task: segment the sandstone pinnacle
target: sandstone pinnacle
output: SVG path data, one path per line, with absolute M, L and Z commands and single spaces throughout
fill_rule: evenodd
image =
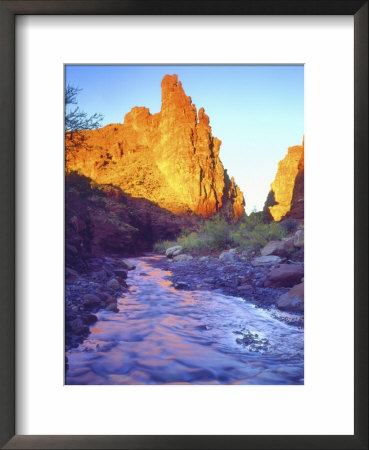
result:
M 68 139 L 66 139 L 66 171 L 76 171 L 100 184 L 111 184 L 120 188 L 134 197 L 145 198 L 177 214 L 196 213 L 206 218 L 223 209 L 230 216 L 237 219 L 243 214 L 245 204 L 243 195 L 233 178 L 230 180 L 219 157 L 221 141 L 212 135 L 209 118 L 203 107 L 197 110 L 190 97 L 186 95 L 177 75 L 165 75 L 162 81 L 161 111 L 152 115 L 147 107 L 135 107 L 125 115 L 123 124 L 111 124 L 99 129 L 82 132 L 84 145 L 77 149 L 68 147 Z

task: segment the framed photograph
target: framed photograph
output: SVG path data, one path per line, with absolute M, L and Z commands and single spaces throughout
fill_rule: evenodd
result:
M 65 65 L 66 114 L 65 168 L 66 297 L 65 312 L 66 385 L 165 385 L 170 384 L 203 385 L 214 384 L 299 385 L 304 383 L 304 242 L 304 142 L 281 151 L 287 141 L 303 141 L 303 65 Z M 110 105 L 100 104 L 105 116 L 83 111 L 79 98 L 81 85 L 91 86 L 89 93 L 84 89 L 87 103 L 110 98 Z M 278 115 L 279 121 L 270 120 L 270 135 L 261 143 L 261 131 L 269 117 Z M 236 117 L 243 123 L 253 120 L 253 125 L 243 129 L 233 141 Z M 195 97 L 220 121 L 214 124 L 203 107 L 196 108 Z M 151 98 L 151 107 L 129 105 L 138 103 Z M 258 142 L 245 150 L 239 142 Z M 279 165 L 268 169 L 269 161 L 280 159 Z M 213 92 L 221 92 L 226 101 L 219 101 Z M 123 123 L 119 123 L 122 108 L 127 111 Z M 217 127 L 222 136 L 222 141 L 212 134 Z M 193 97 L 186 95 L 185 88 L 193 91 Z M 226 108 L 228 101 L 232 106 L 232 115 Z M 249 192 L 247 206 L 244 192 Z
M 1 446 L 14 448 L 367 448 L 367 272 L 368 46 L 368 5 L 365 1 L 319 2 L 252 2 L 167 4 L 138 2 L 132 5 L 124 1 L 4 1 L 0 3 L 1 51 L 2 228 L 1 377 Z

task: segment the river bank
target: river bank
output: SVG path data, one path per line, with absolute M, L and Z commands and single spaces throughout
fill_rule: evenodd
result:
M 96 313 L 103 308 L 108 311 L 117 312 L 117 301 L 129 290 L 126 282 L 128 271 L 134 269 L 134 265 L 127 261 L 121 258 L 109 257 L 103 258 L 91 258 L 86 265 L 87 269 L 84 272 L 80 273 L 70 268 L 66 268 L 65 301 L 65 351 L 77 347 L 89 334 L 89 327 L 97 321 Z
M 215 269 L 216 261 L 193 261 L 192 265 L 179 263 L 170 263 L 164 256 L 150 255 L 125 261 L 137 267 L 128 273 L 127 282 L 129 286 L 117 300 L 117 310 L 101 309 L 95 313 L 98 320 L 90 326 L 90 335 L 78 346 L 67 351 L 68 365 L 66 384 L 261 384 L 303 384 L 303 330 L 276 316 L 272 307 L 261 308 L 236 296 L 226 295 L 218 289 L 209 290 L 197 283 L 201 280 L 204 284 L 209 273 L 201 269 L 206 265 L 208 271 Z M 226 270 L 216 277 L 222 282 L 228 277 L 233 264 L 221 264 Z M 186 272 L 188 277 L 192 270 L 192 285 L 185 286 Z M 222 289 L 233 289 L 237 287 L 222 285 Z M 173 271 L 164 269 L 168 263 Z M 297 322 L 299 316 L 291 314 Z M 94 286 L 96 294 L 99 290 Z
M 276 316 L 279 310 L 275 308 L 278 299 L 289 291 L 291 287 L 266 287 L 265 285 L 268 275 L 274 267 L 279 266 L 272 263 L 261 266 L 253 266 L 253 257 L 248 257 L 236 252 L 230 252 L 228 257 L 220 258 L 216 255 L 197 257 L 180 261 L 148 254 L 148 261 L 154 266 L 171 273 L 168 277 L 176 289 L 191 290 L 205 290 L 231 296 L 243 298 L 244 300 L 261 308 L 275 311 Z M 302 328 L 304 324 L 303 310 L 293 311 L 293 315 L 279 314 L 282 320 Z M 290 261 L 290 264 L 299 268 L 304 266 L 299 262 Z
M 166 272 L 166 277 L 173 285 L 174 289 L 192 291 L 203 290 L 241 298 L 258 307 L 273 311 L 275 315 L 285 322 L 302 328 L 304 323 L 303 313 L 295 310 L 293 315 L 279 314 L 275 307 L 277 299 L 289 291 L 289 287 L 265 287 L 266 278 L 275 264 L 270 264 L 254 267 L 251 259 L 234 252 L 229 257 L 221 259 L 217 256 L 213 255 L 204 256 L 181 261 L 175 261 L 160 255 L 147 253 L 144 258 L 149 264 Z M 124 296 L 129 290 L 127 283 L 128 270 L 134 270 L 135 266 L 130 259 L 124 259 L 117 257 L 106 257 L 104 258 L 91 258 L 87 265 L 88 269 L 86 273 L 82 274 L 70 269 L 66 269 L 65 316 L 65 350 L 75 348 L 85 340 L 89 334 L 89 327 L 97 322 L 96 313 L 101 309 L 118 312 L 118 299 Z

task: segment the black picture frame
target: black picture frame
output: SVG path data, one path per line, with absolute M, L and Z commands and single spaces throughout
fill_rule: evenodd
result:
M 120 449 L 187 449 L 204 448 L 254 449 L 368 449 L 368 221 L 368 0 L 193 0 L 180 2 L 171 0 L 52 0 L 32 1 L 11 0 L 0 2 L 0 149 L 1 153 L 0 180 L 0 353 L 0 445 L 8 449 L 95 449 L 99 448 Z M 355 236 L 354 247 L 355 317 L 354 410 L 354 436 L 303 436 L 299 435 L 281 436 L 252 436 L 248 435 L 228 436 L 62 436 L 15 436 L 15 325 L 15 299 L 16 289 L 15 266 L 15 224 L 15 161 L 15 16 L 22 14 L 125 14 L 151 14 L 260 15 L 354 15 L 354 40 L 355 80 L 354 99 L 355 128 L 354 132 L 355 194 L 354 204 Z

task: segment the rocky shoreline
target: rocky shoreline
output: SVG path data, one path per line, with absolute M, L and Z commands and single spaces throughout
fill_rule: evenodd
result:
M 169 272 L 168 278 L 176 289 L 193 291 L 198 290 L 216 292 L 235 297 L 239 297 L 261 308 L 277 311 L 293 312 L 278 318 L 301 329 L 304 324 L 304 311 L 303 290 L 304 282 L 303 247 L 294 237 L 294 241 L 297 246 L 293 246 L 291 240 L 271 242 L 261 251 L 261 256 L 255 256 L 255 252 L 248 252 L 232 249 L 221 253 L 195 257 L 182 253 L 182 249 L 167 249 L 167 256 L 150 253 L 143 255 L 148 263 L 153 266 Z M 102 309 L 117 312 L 117 299 L 122 297 L 129 288 L 126 281 L 129 271 L 136 268 L 131 262 L 120 257 L 107 256 L 90 258 L 87 263 L 87 270 L 82 274 L 70 268 L 66 268 L 65 313 L 65 347 L 66 351 L 76 347 L 89 335 L 89 327 L 97 321 L 95 313 Z
M 72 348 L 77 347 L 89 335 L 89 327 L 94 324 L 97 320 L 95 313 L 102 309 L 117 312 L 117 299 L 123 296 L 127 289 L 126 279 L 128 271 L 135 268 L 130 262 L 117 257 L 106 257 L 104 258 L 91 258 L 87 264 L 87 270 L 82 274 L 70 268 L 66 268 L 65 301 L 65 350 L 67 351 Z
M 270 241 L 261 251 L 259 257 L 252 251 L 243 251 L 235 249 L 224 251 L 219 255 L 215 254 L 196 257 L 182 253 L 182 248 L 178 246 L 167 249 L 165 258 L 151 257 L 149 263 L 172 273 L 169 277 L 175 288 L 194 291 L 198 289 L 218 292 L 223 294 L 242 298 L 264 309 L 276 308 L 281 311 L 291 312 L 300 317 L 292 320 L 297 325 L 302 327 L 304 318 L 304 247 L 303 230 L 298 230 L 292 237 L 279 241 Z
M 172 273 L 168 278 L 173 284 L 176 289 L 191 290 L 205 290 L 217 292 L 227 295 L 242 298 L 258 307 L 270 309 L 275 307 L 278 299 L 289 293 L 290 287 L 285 286 L 269 287 L 265 286 L 269 274 L 280 265 L 268 264 L 261 267 L 253 266 L 250 258 L 244 258 L 235 252 L 233 261 L 229 260 L 223 263 L 219 262 L 219 257 L 209 256 L 180 261 L 163 258 L 159 259 L 153 255 L 148 258 L 150 264 Z M 303 327 L 303 310 L 299 308 L 292 311 L 295 316 L 290 323 Z M 298 271 L 303 265 L 291 261 L 288 265 L 295 266 L 297 269 L 297 281 L 299 276 Z M 285 321 L 289 320 L 285 316 Z

